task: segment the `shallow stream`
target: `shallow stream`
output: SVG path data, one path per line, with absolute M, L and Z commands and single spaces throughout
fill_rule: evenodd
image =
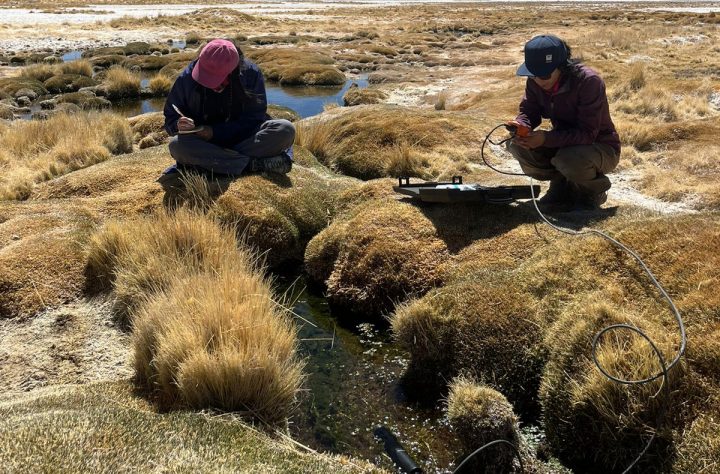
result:
M 304 282 L 298 281 L 288 292 L 299 324 L 300 352 L 306 359 L 307 378 L 300 406 L 291 421 L 291 433 L 296 440 L 316 450 L 344 454 L 364 458 L 393 471 L 393 464 L 384 452 L 383 444 L 373 437 L 375 427 L 385 425 L 394 433 L 414 460 L 428 473 L 449 473 L 454 463 L 461 454 L 459 442 L 451 431 L 441 409 L 441 403 L 431 409 L 419 407 L 408 402 L 400 384 L 401 375 L 408 361 L 407 356 L 391 342 L 388 324 L 355 323 L 349 326 L 343 325 L 322 296 L 303 288 Z

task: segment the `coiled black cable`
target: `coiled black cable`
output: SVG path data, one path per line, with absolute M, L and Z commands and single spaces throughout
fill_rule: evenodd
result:
M 616 239 L 601 231 L 590 228 L 585 230 L 577 231 L 559 226 L 551 222 L 539 209 L 533 187 L 533 178 L 523 173 L 508 172 L 497 169 L 488 162 L 485 156 L 485 147 L 488 142 L 495 145 L 501 145 L 512 139 L 514 135 L 499 142 L 492 141 L 490 137 L 498 129 L 506 125 L 500 124 L 491 130 L 484 139 L 481 148 L 481 157 L 484 163 L 491 169 L 501 174 L 519 176 L 527 176 L 530 181 L 530 186 L 533 204 L 538 214 L 544 222 L 557 231 L 574 236 L 595 234 L 608 241 L 630 255 L 637 261 L 661 294 L 668 302 L 678 326 L 681 338 L 680 346 L 673 360 L 667 365 L 660 350 L 647 334 L 635 326 L 628 324 L 615 324 L 603 329 L 596 334 L 592 342 L 592 358 L 595 365 L 600 372 L 611 381 L 621 384 L 635 386 L 649 383 L 662 377 L 661 386 L 652 398 L 657 397 L 664 389 L 665 396 L 669 399 L 669 377 L 668 373 L 680 360 L 686 351 L 687 339 L 684 323 L 680 314 L 672 299 L 662 286 L 649 268 L 637 253 Z M 658 359 L 661 368 L 659 372 L 642 379 L 630 380 L 617 377 L 611 374 L 602 366 L 597 357 L 597 350 L 603 336 L 607 333 L 616 330 L 629 330 L 637 334 L 647 341 Z M 650 447 L 663 422 L 665 410 L 659 410 L 656 429 L 644 448 L 630 465 L 622 473 L 628 473 L 640 460 Z M 474 452 L 464 460 L 458 468 L 475 455 L 493 443 L 489 443 Z M 497 440 L 497 442 L 507 442 L 517 450 L 512 444 L 504 440 Z

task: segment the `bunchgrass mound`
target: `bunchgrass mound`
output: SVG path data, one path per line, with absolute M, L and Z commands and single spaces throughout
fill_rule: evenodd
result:
M 84 87 L 91 87 L 97 85 L 97 82 L 91 78 L 80 74 L 61 74 L 52 77 L 44 81 L 43 85 L 49 92 L 54 94 L 71 92 L 75 92 Z
M 88 254 L 87 272 L 91 287 L 112 289 L 115 300 L 114 309 L 123 322 L 132 326 L 137 381 L 165 406 L 185 405 L 197 408 L 212 407 L 230 411 L 241 411 L 271 425 L 285 419 L 292 408 L 302 379 L 302 364 L 295 356 L 297 340 L 294 327 L 283 307 L 276 300 L 258 265 L 256 255 L 237 247 L 234 231 L 223 228 L 209 218 L 180 208 L 172 215 L 164 214 L 132 222 L 111 222 L 92 239 Z
M 229 411 L 239 411 L 268 424 L 276 424 L 285 420 L 294 406 L 296 395 L 302 381 L 302 364 L 296 355 L 297 339 L 294 325 L 282 308 L 275 302 L 269 286 L 260 273 L 252 268 L 251 262 L 226 263 L 215 271 L 194 275 L 173 283 L 171 288 L 151 300 L 137 313 L 133 326 L 133 335 L 136 373 L 139 383 L 157 394 L 165 402 L 181 401 L 193 408 L 213 407 Z
M 320 117 L 302 121 L 298 125 L 297 142 L 308 149 L 324 164 L 347 175 L 363 179 L 386 177 L 413 176 L 425 179 L 436 178 L 446 179 L 468 171 L 468 163 L 477 152 L 481 132 L 475 116 L 462 112 L 431 111 L 426 109 L 384 105 L 374 105 L 338 109 Z
M 353 106 L 365 104 L 378 104 L 385 100 L 388 97 L 386 93 L 378 89 L 361 88 L 354 84 L 352 85 L 343 97 L 343 104 L 346 106 Z
M 215 200 L 211 212 L 222 222 L 233 226 L 244 239 L 261 254 L 270 267 L 278 267 L 289 263 L 302 261 L 307 243 L 328 224 L 337 213 L 340 205 L 338 197 L 344 191 L 357 185 L 358 181 L 334 175 L 321 167 L 310 168 L 295 166 L 287 176 L 279 177 L 256 175 L 247 176 L 232 182 L 222 195 Z M 308 152 L 296 149 L 299 161 Z
M 34 99 L 40 96 L 48 94 L 48 92 L 43 85 L 43 83 L 35 79 L 26 77 L 7 77 L 5 78 L 0 78 L 0 92 L 8 95 L 12 97 L 19 97 L 24 95 Z
M 331 304 L 349 313 L 372 318 L 391 311 L 395 304 L 413 296 L 421 295 L 441 283 L 448 255 L 446 243 L 438 236 L 433 224 L 417 207 L 392 200 L 374 200 L 358 206 L 317 235 L 310 243 L 305 254 L 305 263 L 311 277 L 327 287 L 327 297 Z
M 126 98 L 135 98 L 140 96 L 141 86 L 141 80 L 139 75 L 121 66 L 113 66 L 108 70 L 101 87 L 107 97 L 111 100 L 116 100 Z
M 0 201 L 0 318 L 28 318 L 39 312 L 78 298 L 84 290 L 84 249 L 97 222 L 96 217 L 83 207 L 73 203 L 17 203 Z
M 165 120 L 162 112 L 151 112 L 132 117 L 128 119 L 133 135 L 133 142 L 137 144 L 142 149 L 166 143 L 169 137 L 167 133 L 164 129 L 164 124 Z
M 134 394 L 132 386 L 125 382 L 53 387 L 27 393 L 0 396 L 0 462 L 8 472 L 26 471 L 41 472 L 145 472 L 155 470 L 159 466 L 173 472 L 286 472 L 303 473 L 332 472 L 349 473 L 382 472 L 368 463 L 343 457 L 301 452 L 285 437 L 268 435 L 232 416 L 211 416 L 207 414 L 185 411 L 158 413 L 153 405 Z M 107 445 L 113 449 L 99 449 Z
M 284 85 L 342 85 L 346 80 L 344 74 L 334 66 L 335 61 L 329 56 L 323 53 L 310 50 L 294 48 L 272 48 L 246 51 L 247 56 L 260 66 L 266 79 L 270 81 L 276 81 Z
M 478 384 L 470 379 L 460 377 L 452 381 L 447 401 L 447 416 L 450 424 L 468 454 L 490 442 L 497 440 L 505 440 L 519 448 L 518 420 L 512 406 L 502 394 L 491 388 Z M 493 473 L 508 472 L 512 465 L 515 453 L 509 446 L 501 445 L 487 448 L 473 459 L 473 472 L 484 473 Z
M 152 293 L 168 289 L 177 278 L 205 271 L 218 271 L 223 261 L 230 256 L 239 255 L 233 233 L 220 227 L 211 220 L 184 210 L 180 210 L 174 215 L 162 213 L 151 219 L 147 218 L 133 221 L 110 221 L 92 237 L 88 250 L 87 276 L 89 289 L 107 290 L 112 288 L 115 299 L 114 309 L 125 324 L 130 321 L 131 313 Z
M 24 121 L 0 126 L 0 146 L 4 151 L 6 158 L 0 157 L 0 161 L 6 161 L 5 170 L 0 178 L 0 199 L 26 199 L 30 194 L 35 184 L 108 159 L 113 155 L 130 152 L 132 148 L 130 129 L 125 119 L 117 115 L 109 113 L 61 114 L 55 115 L 44 121 Z
M 534 416 L 538 409 L 537 392 L 544 360 L 538 319 L 533 298 L 522 289 L 507 271 L 491 270 L 487 274 L 452 282 L 433 290 L 420 299 L 399 307 L 391 319 L 393 331 L 397 340 L 412 356 L 405 377 L 405 385 L 418 391 L 423 386 L 423 397 L 437 397 L 444 389 L 446 381 L 457 375 L 468 376 L 501 392 L 511 400 L 520 412 Z

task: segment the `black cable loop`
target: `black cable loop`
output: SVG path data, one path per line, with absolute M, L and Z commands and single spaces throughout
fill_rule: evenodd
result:
M 661 385 L 656 393 L 650 398 L 655 398 L 664 390 L 666 401 L 670 398 L 669 379 L 669 372 L 680 360 L 686 351 L 687 341 L 685 326 L 681 316 L 674 302 L 642 259 L 636 252 L 604 232 L 592 228 L 585 230 L 577 231 L 559 226 L 549 221 L 539 209 L 533 187 L 533 178 L 528 175 L 533 205 L 538 214 L 544 222 L 557 231 L 574 236 L 594 234 L 601 237 L 630 255 L 638 262 L 662 295 L 667 301 L 679 328 L 681 339 L 680 347 L 672 361 L 667 365 L 662 353 L 650 337 L 637 327 L 629 324 L 615 324 L 602 329 L 593 337 L 591 354 L 594 364 L 601 373 L 611 381 L 621 384 L 635 386 L 649 383 L 662 377 Z M 648 342 L 660 363 L 661 371 L 643 379 L 631 380 L 620 378 L 611 374 L 602 366 L 597 357 L 598 346 L 603 335 L 613 330 L 629 330 L 636 333 Z M 659 410 L 655 431 L 643 449 L 629 466 L 622 473 L 627 474 L 640 460 L 645 454 L 653 442 L 663 422 L 666 410 Z M 497 143 L 489 139 L 493 132 L 505 124 L 501 124 L 491 130 L 485 138 L 481 148 L 481 158 L 488 167 L 499 173 L 507 175 L 528 176 L 523 173 L 512 173 L 498 170 L 487 162 L 484 152 L 485 145 L 488 141 L 492 144 L 499 145 L 513 138 L 512 136 Z M 502 439 L 495 442 L 508 442 Z M 480 451 L 492 443 L 477 450 Z M 458 468 L 466 462 L 467 458 Z M 468 458 L 476 454 L 472 453 Z
M 469 461 L 471 459 L 487 448 L 499 444 L 503 444 L 512 448 L 514 457 L 519 461 L 521 472 L 525 472 L 525 468 L 518 448 L 514 444 L 507 440 L 502 439 L 498 439 L 490 442 L 482 446 L 474 451 L 469 455 L 453 470 L 453 474 L 458 473 Z

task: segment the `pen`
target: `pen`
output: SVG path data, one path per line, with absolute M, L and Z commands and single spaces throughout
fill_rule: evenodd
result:
M 185 116 L 179 109 L 175 104 L 171 104 L 172 108 L 182 117 L 186 117 Z

